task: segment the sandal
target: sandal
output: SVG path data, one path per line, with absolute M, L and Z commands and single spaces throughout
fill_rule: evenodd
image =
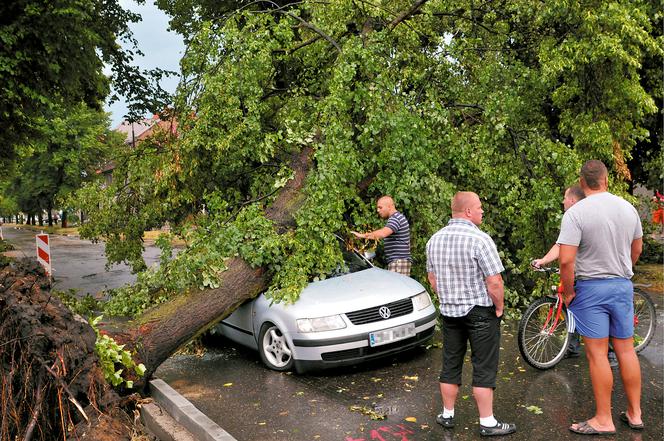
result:
M 635 424 L 631 423 L 626 413 L 627 412 L 621 412 L 619 417 L 621 421 L 625 423 L 633 430 L 641 430 L 645 429 L 643 423 L 639 424 Z
M 569 426 L 569 430 L 575 433 L 585 435 L 615 435 L 617 431 L 601 431 L 596 429 L 589 424 L 588 421 L 583 421 L 585 422 L 577 423 L 577 427 Z

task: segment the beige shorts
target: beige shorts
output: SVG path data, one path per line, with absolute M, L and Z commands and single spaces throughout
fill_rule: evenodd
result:
M 405 259 L 399 259 L 389 262 L 387 269 L 390 271 L 396 272 L 407 276 L 411 276 L 410 275 L 412 264 L 409 260 Z

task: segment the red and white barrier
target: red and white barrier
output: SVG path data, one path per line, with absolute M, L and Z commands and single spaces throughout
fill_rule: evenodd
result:
M 49 240 L 49 234 L 36 234 L 37 257 L 38 261 L 44 268 L 48 276 L 50 277 L 52 272 L 51 262 L 51 258 Z

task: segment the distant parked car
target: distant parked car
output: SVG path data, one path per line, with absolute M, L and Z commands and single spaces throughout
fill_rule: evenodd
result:
M 433 335 L 438 313 L 424 287 L 412 278 L 377 268 L 355 251 L 347 249 L 340 240 L 345 264 L 327 279 L 310 283 L 302 292 L 295 304 L 272 304 L 263 294 L 244 304 L 214 328 L 213 333 L 219 333 L 234 341 L 259 351 L 260 357 L 267 367 L 279 371 L 294 370 L 299 373 L 317 369 L 356 364 L 381 357 L 389 356 L 427 343 Z

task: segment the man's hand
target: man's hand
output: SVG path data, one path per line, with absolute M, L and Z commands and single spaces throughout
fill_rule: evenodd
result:
M 365 233 L 360 233 L 355 231 L 351 231 L 352 234 L 361 239 L 376 240 L 380 240 L 394 233 L 389 227 L 383 227 L 383 228 L 369 232 Z
M 428 280 L 430 285 L 432 288 L 433 292 L 437 294 L 437 287 L 435 273 L 431 272 L 428 272 L 427 275 Z
M 544 263 L 544 260 L 542 259 L 535 259 L 531 261 L 531 266 L 535 268 L 540 269 Z
M 564 290 L 563 295 L 563 301 L 566 307 L 569 307 L 570 304 L 575 297 L 577 295 L 576 294 L 573 288 L 571 294 L 567 294 Z

